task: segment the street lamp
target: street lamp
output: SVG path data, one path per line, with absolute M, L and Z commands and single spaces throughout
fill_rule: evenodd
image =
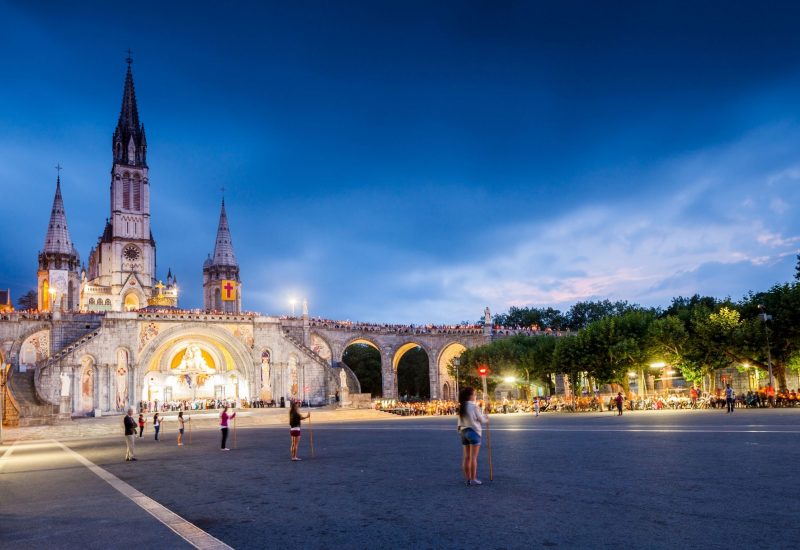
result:
M 290 298 L 289 300 L 291 307 L 291 316 L 294 317 L 295 317 L 295 308 L 297 301 L 295 298 Z
M 769 386 L 771 390 L 774 390 L 773 372 L 772 368 L 771 359 L 771 351 L 769 339 L 769 330 L 767 325 L 767 321 L 771 321 L 773 317 L 765 312 L 765 306 L 759 303 L 758 308 L 762 312 L 758 317 L 764 322 L 765 336 L 767 349 L 768 361 L 768 368 Z
M 649 365 L 651 368 L 658 369 L 662 369 L 662 373 L 666 366 L 667 366 L 665 362 L 661 361 L 657 361 L 659 362 L 654 362 Z M 662 386 L 664 385 L 663 374 L 662 375 Z M 655 379 L 654 381 L 654 394 L 655 392 Z

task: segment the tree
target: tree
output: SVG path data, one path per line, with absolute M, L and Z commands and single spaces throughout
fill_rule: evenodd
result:
M 636 308 L 625 301 L 620 301 L 612 302 L 608 299 L 601 301 L 590 301 L 578 302 L 573 305 L 566 314 L 567 324 L 571 329 L 576 330 L 586 327 L 590 324 L 606 317 L 621 315 Z
M 397 378 L 398 394 L 402 396 L 406 396 L 422 399 L 426 399 L 430 398 L 430 388 L 429 361 L 427 353 L 421 347 L 416 347 L 404 353 L 399 362 L 397 368 Z
M 34 310 L 38 308 L 38 299 L 36 291 L 30 289 L 28 292 L 19 297 L 17 302 L 19 309 L 24 310 Z
M 494 323 L 503 326 L 509 326 L 530 327 L 537 326 L 543 329 L 548 328 L 559 330 L 566 326 L 566 318 L 561 311 L 551 307 L 543 308 L 528 307 L 520 308 L 512 305 L 507 314 L 498 314 L 494 316 Z
M 371 346 L 364 344 L 354 344 L 347 347 L 342 357 L 342 361 L 349 366 L 359 380 L 362 392 L 369 393 L 374 397 L 382 396 L 382 384 L 381 361 L 380 352 Z

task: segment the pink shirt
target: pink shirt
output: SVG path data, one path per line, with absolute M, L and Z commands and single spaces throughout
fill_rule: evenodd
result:
M 223 427 L 227 428 L 228 426 L 228 420 L 231 419 L 235 418 L 236 414 L 235 412 L 231 415 L 229 415 L 225 412 L 223 411 L 220 416 L 221 421 L 220 422 L 220 426 Z

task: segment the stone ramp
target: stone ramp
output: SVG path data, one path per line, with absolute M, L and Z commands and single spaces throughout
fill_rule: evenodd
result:
M 9 388 L 20 409 L 20 417 L 19 422 L 21 427 L 26 426 L 32 426 L 52 423 L 55 419 L 56 407 L 41 401 L 36 394 L 34 379 L 35 371 L 29 370 L 25 372 L 12 372 L 9 378 Z

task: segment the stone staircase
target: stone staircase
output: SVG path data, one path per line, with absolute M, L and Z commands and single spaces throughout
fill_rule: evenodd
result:
M 51 366 L 78 349 L 99 335 L 102 330 L 101 326 L 87 333 L 81 333 L 80 335 L 51 356 L 47 360 L 43 365 L 42 368 L 46 368 Z
M 331 364 L 320 356 L 310 348 L 301 341 L 287 331 L 284 333 L 284 337 L 291 342 L 302 351 L 309 357 L 318 363 L 326 367 L 330 368 Z
M 19 409 L 19 426 L 26 426 L 52 424 L 56 419 L 57 409 L 54 405 L 43 403 L 37 396 L 35 387 L 34 378 L 35 372 L 32 370 L 25 372 L 12 372 L 9 378 L 9 389 L 15 400 Z

